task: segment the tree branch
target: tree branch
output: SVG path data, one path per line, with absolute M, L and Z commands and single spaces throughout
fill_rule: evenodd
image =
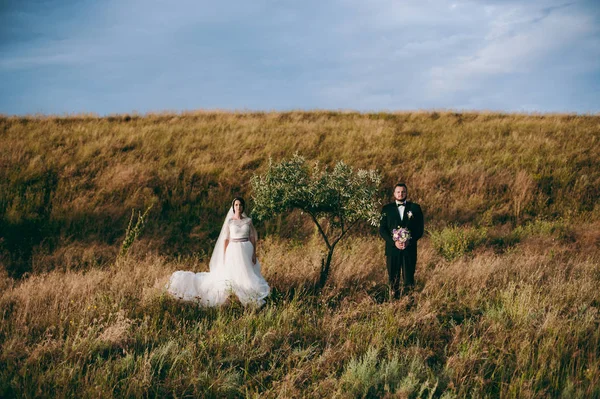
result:
M 359 220 L 357 220 L 355 221 L 349 225 L 347 229 L 342 229 L 342 231 L 340 235 L 334 240 L 332 246 L 334 246 L 351 230 L 353 226 L 357 224 Z
M 306 212 L 310 215 L 314 222 L 317 226 L 319 231 L 325 242 L 328 249 L 331 249 L 331 244 L 330 244 L 328 239 L 327 236 L 323 230 L 316 217 L 312 212 L 308 211 Z

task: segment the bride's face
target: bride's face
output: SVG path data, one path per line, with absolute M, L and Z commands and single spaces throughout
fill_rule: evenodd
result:
M 234 202 L 233 209 L 234 207 L 234 212 L 239 215 L 244 211 L 244 208 L 242 204 L 239 200 L 237 200 Z

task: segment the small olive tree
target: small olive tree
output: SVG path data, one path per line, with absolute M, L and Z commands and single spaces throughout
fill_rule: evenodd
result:
M 334 250 L 339 241 L 361 220 L 377 226 L 380 216 L 379 204 L 375 199 L 381 178 L 377 171 L 360 169 L 355 172 L 351 167 L 340 161 L 331 170 L 326 167 L 321 167 L 317 161 L 311 169 L 302 156 L 296 154 L 291 159 L 275 164 L 271 161 L 265 174 L 252 176 L 251 182 L 253 193 L 253 217 L 259 220 L 264 220 L 284 212 L 297 208 L 311 217 L 327 249 L 327 256 L 322 259 L 319 280 L 316 287 L 323 288 L 329 275 L 331 262 Z

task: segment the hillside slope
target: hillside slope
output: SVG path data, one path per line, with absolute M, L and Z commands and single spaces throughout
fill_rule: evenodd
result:
M 397 181 L 408 182 L 411 198 L 422 204 L 430 227 L 450 224 L 482 226 L 517 225 L 533 218 L 579 217 L 598 221 L 597 199 L 600 195 L 600 116 L 427 112 L 367 114 L 317 111 L 313 112 L 251 113 L 206 112 L 139 116 L 0 117 L 0 261 L 12 276 L 57 268 L 88 267 L 113 261 L 133 209 L 144 210 L 153 204 L 142 240 L 146 250 L 156 250 L 163 254 L 186 255 L 209 252 L 231 197 L 238 194 L 250 197 L 249 176 L 263 171 L 270 157 L 276 162 L 297 152 L 310 160 L 331 164 L 341 159 L 354 167 L 379 169 L 384 177 L 380 200 L 389 199 L 390 187 Z M 288 226 L 292 222 L 297 232 L 299 220 L 293 217 L 259 226 L 261 233 L 294 234 Z

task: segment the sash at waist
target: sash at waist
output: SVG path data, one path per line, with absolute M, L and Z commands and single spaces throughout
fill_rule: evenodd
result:
M 245 242 L 249 241 L 249 238 L 245 237 L 247 238 L 231 238 L 230 241 L 233 242 Z

